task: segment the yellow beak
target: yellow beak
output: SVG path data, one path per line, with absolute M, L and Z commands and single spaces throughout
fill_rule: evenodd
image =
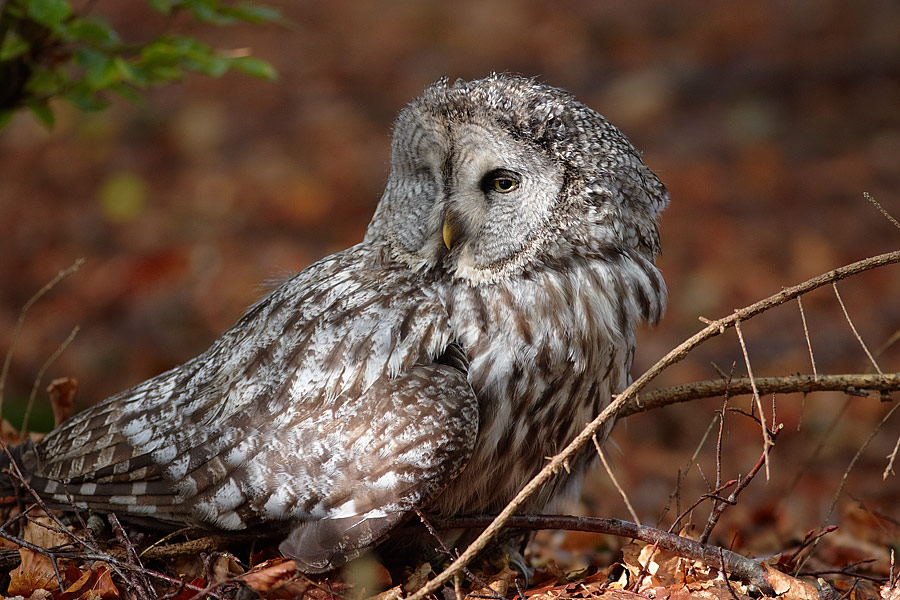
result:
M 445 218 L 443 224 L 442 235 L 444 243 L 448 250 L 452 248 L 452 244 L 454 235 L 454 229 L 449 220 Z

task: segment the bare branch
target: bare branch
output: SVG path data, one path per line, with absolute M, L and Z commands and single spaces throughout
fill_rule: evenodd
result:
M 510 527 L 535 530 L 551 529 L 603 533 L 620 537 L 640 540 L 685 557 L 701 561 L 714 568 L 724 565 L 724 569 L 730 574 L 763 589 L 770 587 L 766 578 L 766 571 L 760 563 L 736 553 L 716 546 L 705 544 L 671 533 L 647 526 L 643 526 L 617 519 L 585 517 L 563 515 L 517 515 L 510 518 L 507 523 Z M 437 521 L 433 524 L 440 529 L 471 528 L 480 528 L 491 523 L 494 516 L 487 515 L 471 517 L 458 517 Z
M 854 396 L 866 396 L 868 391 L 878 391 L 883 392 L 900 391 L 900 373 L 887 373 L 882 375 L 859 374 L 819 375 L 817 379 L 814 375 L 799 375 L 780 377 L 767 377 L 755 378 L 755 384 L 760 395 L 795 393 L 808 393 L 826 391 L 839 391 Z M 704 398 L 718 397 L 728 393 L 731 397 L 752 394 L 752 385 L 749 378 L 738 378 L 730 381 L 719 379 L 663 388 L 642 394 L 626 404 L 619 413 L 620 418 L 662 407 Z

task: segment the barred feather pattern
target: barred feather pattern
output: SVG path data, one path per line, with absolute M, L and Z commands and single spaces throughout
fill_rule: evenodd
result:
M 71 418 L 36 446 L 22 449 L 20 462 L 33 487 L 49 501 L 179 525 L 195 525 L 234 531 L 261 527 L 288 534 L 280 548 L 308 572 L 325 572 L 385 540 L 416 508 L 444 516 L 496 512 L 628 383 L 637 322 L 659 320 L 665 306 L 665 285 L 654 263 L 658 247 L 656 218 L 668 202 L 664 187 L 617 128 L 563 91 L 521 77 L 494 75 L 474 82 L 438 82 L 401 112 L 395 127 L 390 178 L 363 243 L 314 263 L 261 300 L 203 354 Z M 532 498 L 530 510 L 541 510 L 569 485 L 562 474 Z M 587 452 L 571 466 L 576 475 L 591 461 Z

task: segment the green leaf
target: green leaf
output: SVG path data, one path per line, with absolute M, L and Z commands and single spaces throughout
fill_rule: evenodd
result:
M 136 86 L 143 86 L 147 84 L 147 78 L 143 72 L 136 68 L 126 60 L 120 56 L 116 56 L 113 60 L 114 63 L 119 75 L 118 79 Z
M 30 101 L 28 104 L 28 108 L 36 119 L 46 127 L 46 128 L 51 129 L 55 122 L 55 117 L 52 110 L 46 102 Z
M 134 88 L 127 84 L 123 83 L 119 83 L 110 86 L 110 90 L 118 94 L 124 98 L 134 103 L 139 104 L 143 103 L 143 98 Z
M 109 102 L 105 99 L 97 95 L 96 92 L 85 84 L 81 84 L 75 86 L 65 93 L 65 98 L 79 109 L 85 111 L 97 111 L 105 109 L 109 106 Z
M 50 97 L 58 94 L 61 87 L 66 78 L 62 71 L 55 69 L 48 69 L 36 64 L 34 69 L 25 87 L 31 95 L 39 97 Z
M 229 60 L 231 66 L 238 70 L 255 77 L 270 80 L 277 80 L 278 74 L 274 67 L 268 62 L 253 57 L 246 56 L 242 57 L 236 57 Z
M 26 3 L 26 9 L 30 17 L 42 24 L 52 28 L 60 24 L 71 14 L 72 10 L 71 6 L 67 0 L 31 0 Z
M 75 55 L 75 63 L 85 68 L 84 82 L 92 89 L 96 90 L 105 88 L 118 80 L 119 74 L 118 68 L 110 56 L 103 52 L 89 48 L 80 48 Z
M 101 20 L 96 18 L 76 18 L 66 23 L 64 32 L 67 38 L 71 41 L 83 42 L 100 45 L 105 45 L 119 43 L 120 39 L 118 35 L 108 24 Z
M 220 12 L 241 21 L 249 23 L 258 24 L 267 22 L 282 21 L 283 19 L 282 14 L 279 10 L 272 7 L 245 2 L 236 6 L 220 8 Z
M 231 25 L 237 23 L 238 19 L 228 15 L 224 9 L 220 7 L 218 0 L 186 0 L 183 5 L 191 12 L 193 17 L 199 21 L 205 22 L 217 25 Z
M 16 31 L 10 29 L 6 34 L 0 47 L 0 62 L 8 61 L 26 52 L 29 48 L 29 44 L 19 36 Z

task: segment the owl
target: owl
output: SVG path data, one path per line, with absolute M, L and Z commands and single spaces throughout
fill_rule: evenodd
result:
M 400 526 L 418 511 L 441 517 L 497 512 L 628 383 L 638 322 L 656 322 L 665 308 L 665 284 L 654 262 L 658 251 L 657 217 L 669 201 L 664 187 L 629 142 L 610 122 L 563 91 L 524 77 L 496 74 L 476 81 L 437 81 L 400 113 L 394 127 L 390 176 L 362 243 L 315 262 L 271 292 L 199 356 L 72 417 L 37 444 L 19 448 L 16 459 L 32 487 L 51 504 L 105 512 L 172 525 L 276 533 L 284 537 L 279 548 L 308 573 L 326 572 L 400 534 Z M 588 452 L 571 465 L 576 476 L 551 480 L 531 500 L 527 510 L 539 511 L 568 490 L 591 459 Z

